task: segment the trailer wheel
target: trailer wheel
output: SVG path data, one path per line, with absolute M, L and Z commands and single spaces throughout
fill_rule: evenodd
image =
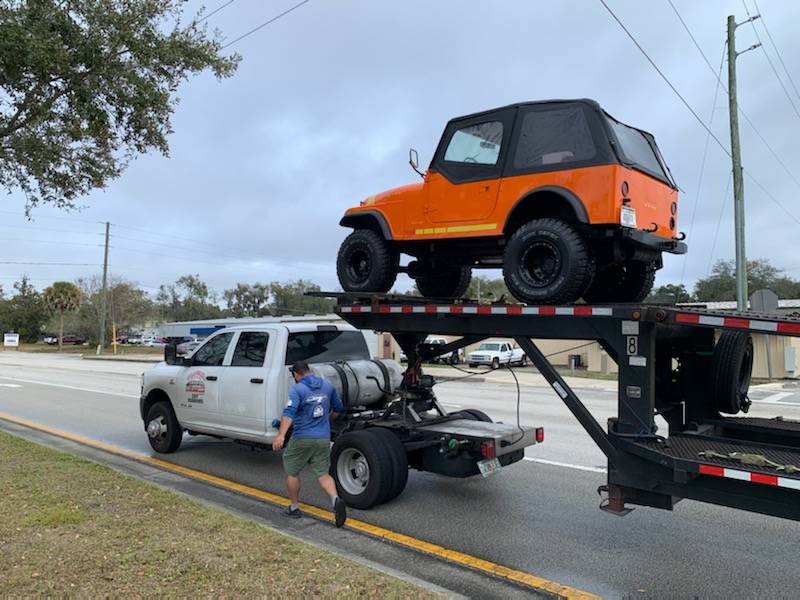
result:
M 480 410 L 476 409 L 464 409 L 458 412 L 467 419 L 485 422 L 492 422 L 492 419 L 484 412 Z
M 392 482 L 389 494 L 382 502 L 387 502 L 395 498 L 400 495 L 406 486 L 408 480 L 409 470 L 407 455 L 405 448 L 396 435 L 387 429 L 379 427 L 375 427 L 365 431 L 376 437 L 384 444 L 389 453 L 392 464 L 393 475 Z
M 160 401 L 152 405 L 148 411 L 146 418 L 148 438 L 150 445 L 156 452 L 163 453 L 171 453 L 176 451 L 181 444 L 183 432 L 175 414 L 170 404 L 165 401 Z
M 332 448 L 332 472 L 339 494 L 349 506 L 360 509 L 367 509 L 383 502 L 392 490 L 393 476 L 393 467 L 389 451 L 381 439 L 366 430 L 344 433 L 338 437 Z
M 655 269 L 652 263 L 637 263 L 629 266 L 609 265 L 598 271 L 593 281 L 583 295 L 583 299 L 588 303 L 607 302 L 641 302 L 648 296 L 653 287 L 655 279 Z
M 716 408 L 721 412 L 731 414 L 748 411 L 751 403 L 748 397 L 748 392 L 752 374 L 753 360 L 753 344 L 751 336 L 747 333 L 731 331 L 725 331 L 721 335 L 714 349 L 712 360 L 712 397 Z
M 415 279 L 416 286 L 419 292 L 423 297 L 436 298 L 459 298 L 463 297 L 469 286 L 471 279 L 471 271 L 470 267 L 444 266 L 442 268 L 436 269 L 428 267 Z
M 381 235 L 373 231 L 364 229 L 357 229 L 345 238 L 340 247 L 337 259 L 337 274 L 344 291 L 369 292 L 388 292 L 396 279 L 399 266 L 399 255 Z

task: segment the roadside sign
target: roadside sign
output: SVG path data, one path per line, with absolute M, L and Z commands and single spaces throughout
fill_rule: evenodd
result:
M 762 313 L 777 313 L 779 305 L 778 296 L 772 291 L 768 289 L 764 289 L 755 291 L 750 297 L 750 307 L 752 311 Z
M 4 347 L 19 347 L 19 333 L 5 333 L 3 343 Z

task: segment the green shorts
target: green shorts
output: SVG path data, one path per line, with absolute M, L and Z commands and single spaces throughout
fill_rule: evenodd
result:
M 330 465 L 330 440 L 323 438 L 298 438 L 292 437 L 284 449 L 282 460 L 284 469 L 287 474 L 293 476 L 298 476 L 305 467 L 310 465 L 313 472 L 318 478 L 329 473 Z

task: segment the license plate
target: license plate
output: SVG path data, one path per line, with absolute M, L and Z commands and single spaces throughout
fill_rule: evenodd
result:
M 492 474 L 498 471 L 502 468 L 499 459 L 496 458 L 479 461 L 477 464 L 479 468 L 480 472 L 483 477 L 487 477 Z
M 631 207 L 623 206 L 621 209 L 621 225 L 630 228 L 636 228 L 636 214 L 635 210 Z

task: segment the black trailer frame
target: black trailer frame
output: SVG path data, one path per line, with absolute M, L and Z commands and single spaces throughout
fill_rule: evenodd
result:
M 532 306 L 505 304 L 483 305 L 467 301 L 438 301 L 405 296 L 342 294 L 323 294 L 338 298 L 336 312 L 355 327 L 391 333 L 409 358 L 409 373 L 418 372 L 422 360 L 451 351 L 490 337 L 513 337 L 608 459 L 607 500 L 601 507 L 614 514 L 623 515 L 630 511 L 626 503 L 672 510 L 677 501 L 686 498 L 800 521 L 800 421 L 723 416 L 710 401 L 708 377 L 715 345 L 715 329 L 800 337 L 800 319 L 773 315 L 713 311 L 651 305 L 559 306 Z M 617 415 L 602 428 L 532 340 L 537 339 L 596 340 L 619 367 Z M 459 336 L 458 340 L 445 345 L 424 345 L 427 334 Z M 759 464 L 748 464 L 728 457 L 732 451 L 766 458 Z M 654 416 L 661 415 L 668 424 L 668 436 L 658 435 Z

